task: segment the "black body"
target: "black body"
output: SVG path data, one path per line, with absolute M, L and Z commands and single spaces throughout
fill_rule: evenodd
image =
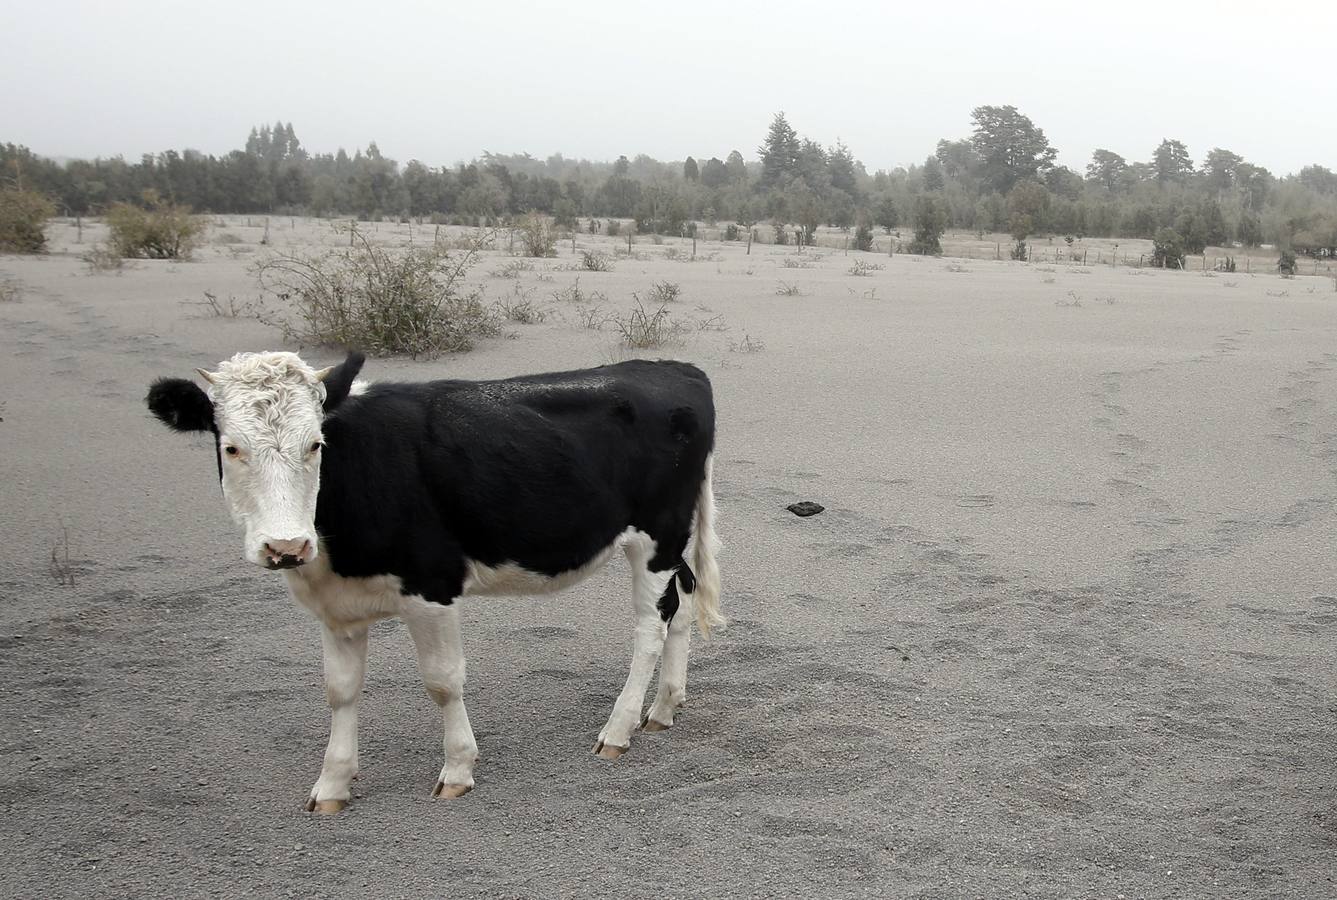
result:
M 333 571 L 342 576 L 396 575 L 405 592 L 447 605 L 463 592 L 466 558 L 490 566 L 512 563 L 548 577 L 581 568 L 631 526 L 657 541 L 651 571 L 678 570 L 684 591 L 692 591 L 692 575 L 683 562 L 714 437 L 715 415 L 710 381 L 700 369 L 682 362 L 634 360 L 592 369 L 479 382 L 455 381 L 373 384 L 362 395 L 349 395 L 349 386 L 363 362 L 354 354 L 328 376 L 321 477 L 315 523 Z M 158 381 L 149 392 L 148 405 L 159 418 L 177 430 L 213 430 L 212 415 L 203 416 L 198 385 L 177 379 Z M 676 611 L 678 596 L 672 581 L 660 604 L 665 620 Z

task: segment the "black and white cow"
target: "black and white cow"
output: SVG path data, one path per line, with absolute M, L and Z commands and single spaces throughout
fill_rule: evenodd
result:
M 186 379 L 159 379 L 146 396 L 150 411 L 174 430 L 212 432 L 217 438 L 218 469 L 226 502 L 244 532 L 243 558 L 285 573 L 291 595 L 321 621 L 327 694 L 332 711 L 330 740 L 306 809 L 334 813 L 346 806 L 358 764 L 357 705 L 364 677 L 368 624 L 397 614 L 408 625 L 428 693 L 444 713 L 444 761 L 433 796 L 457 797 L 471 790 L 477 748 L 462 698 L 465 671 L 456 598 L 474 595 L 533 595 L 567 588 L 595 572 L 621 547 L 632 564 L 635 635 L 630 673 L 593 750 L 614 759 L 628 750 L 633 729 L 665 730 L 684 699 L 691 622 L 705 633 L 722 624 L 711 477 L 715 414 L 710 382 L 698 368 L 681 362 L 635 360 L 588 370 L 488 381 L 366 384 L 354 381 L 365 359 L 353 353 L 340 365 L 316 371 L 291 352 L 239 353 L 212 372 L 197 369 L 209 391 Z M 657 696 L 642 720 L 642 703 L 662 651 Z

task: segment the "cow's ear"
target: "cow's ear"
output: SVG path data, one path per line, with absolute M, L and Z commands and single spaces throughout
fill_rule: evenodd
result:
M 160 378 L 150 387 L 146 400 L 149 410 L 168 427 L 181 432 L 214 430 L 214 407 L 206 392 L 194 382 L 179 378 Z
M 350 352 L 343 363 L 318 372 L 317 375 L 326 388 L 326 396 L 323 406 L 327 414 L 335 410 L 348 396 L 353 383 L 365 362 L 365 355 L 359 352 Z

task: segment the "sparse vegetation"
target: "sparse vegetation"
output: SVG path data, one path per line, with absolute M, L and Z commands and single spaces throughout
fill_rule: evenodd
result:
M 556 241 L 555 233 L 547 218 L 532 209 L 519 223 L 518 233 L 527 256 L 539 258 L 552 257 L 556 255 L 555 245 Z
M 6 187 L 0 190 L 0 252 L 39 253 L 45 251 L 46 241 L 45 228 L 47 221 L 55 215 L 55 206 L 46 196 L 33 190 Z
M 491 270 L 489 274 L 493 277 L 508 279 L 518 279 L 523 273 L 533 271 L 535 266 L 526 259 L 514 259 L 506 262 L 496 269 Z
M 626 316 L 614 317 L 608 319 L 618 332 L 623 346 L 630 349 L 655 349 L 680 340 L 687 329 L 683 324 L 674 320 L 665 303 L 652 304 L 648 309 L 640 296 L 633 294 L 636 305 Z
M 729 348 L 731 352 L 740 353 L 755 353 L 760 352 L 765 349 L 765 343 L 757 339 L 752 339 L 749 334 L 745 333 L 741 341 L 730 341 Z
M 677 282 L 662 281 L 654 283 L 647 293 L 647 299 L 653 304 L 661 306 L 678 302 L 681 298 L 681 287 Z
M 204 222 L 191 214 L 190 209 L 161 199 L 151 190 L 144 194 L 144 207 L 123 203 L 115 204 L 107 213 L 106 220 L 110 231 L 109 248 L 123 258 L 171 259 L 189 259 L 205 227 Z
M 871 263 L 862 259 L 857 259 L 849 269 L 849 274 L 864 277 L 871 276 L 874 272 L 879 271 L 884 269 L 884 265 L 879 263 Z
M 584 329 L 597 331 L 601 330 L 610 318 L 601 305 L 594 305 L 578 309 L 575 314 L 578 324 Z
M 96 245 L 88 251 L 81 257 L 89 269 L 90 274 L 98 274 L 114 272 L 118 274 L 124 270 L 124 258 L 107 245 Z
M 1073 291 L 1068 291 L 1065 297 L 1056 300 L 1056 305 L 1062 307 L 1073 307 L 1080 308 L 1082 304 L 1080 295 Z
M 780 296 L 802 296 L 801 290 L 797 284 L 781 280 L 778 284 L 776 294 Z
M 285 252 L 259 264 L 256 271 L 262 290 L 287 305 L 295 319 L 263 312 L 264 320 L 281 327 L 289 339 L 300 342 L 362 349 L 376 355 L 400 354 L 429 357 L 471 349 L 476 338 L 499 334 L 497 316 L 484 305 L 480 290 L 465 288 L 463 278 L 478 254 L 476 249 L 453 258 L 440 248 L 412 248 L 398 256 L 370 242 L 360 230 L 352 228 L 353 247 L 316 256 Z
M 22 297 L 22 287 L 20 282 L 15 279 L 0 275 L 0 303 L 10 303 L 19 301 Z
M 1283 250 L 1280 254 L 1278 264 L 1278 271 L 1284 277 L 1293 277 L 1296 272 L 1296 254 L 1291 250 Z
M 64 587 L 76 587 L 76 574 L 70 558 L 69 528 L 62 524 L 60 537 L 53 543 L 48 563 L 49 567 L 49 573 L 57 585 Z
M 545 321 L 547 316 L 547 310 L 533 300 L 534 288 L 526 289 L 517 284 L 513 289 L 512 294 L 497 301 L 496 305 L 500 313 L 506 320 L 520 324 L 536 324 Z
M 581 254 L 580 268 L 593 272 L 608 272 L 613 270 L 613 262 L 605 254 L 592 251 L 582 251 Z
M 259 311 L 254 303 L 240 299 L 234 295 L 229 294 L 226 299 L 219 298 L 217 294 L 210 291 L 204 291 L 202 299 L 182 301 L 184 303 L 195 306 L 200 309 L 202 315 L 215 318 L 238 318 L 255 316 Z

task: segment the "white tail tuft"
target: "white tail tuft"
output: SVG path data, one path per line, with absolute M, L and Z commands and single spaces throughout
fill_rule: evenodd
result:
M 709 637 L 712 630 L 726 626 L 727 622 L 720 609 L 721 583 L 717 557 L 721 544 L 715 530 L 714 523 L 716 509 L 712 486 L 713 454 L 706 459 L 702 484 L 696 512 L 696 522 L 693 553 L 693 566 L 696 579 L 696 589 L 693 596 L 695 621 L 703 636 Z

